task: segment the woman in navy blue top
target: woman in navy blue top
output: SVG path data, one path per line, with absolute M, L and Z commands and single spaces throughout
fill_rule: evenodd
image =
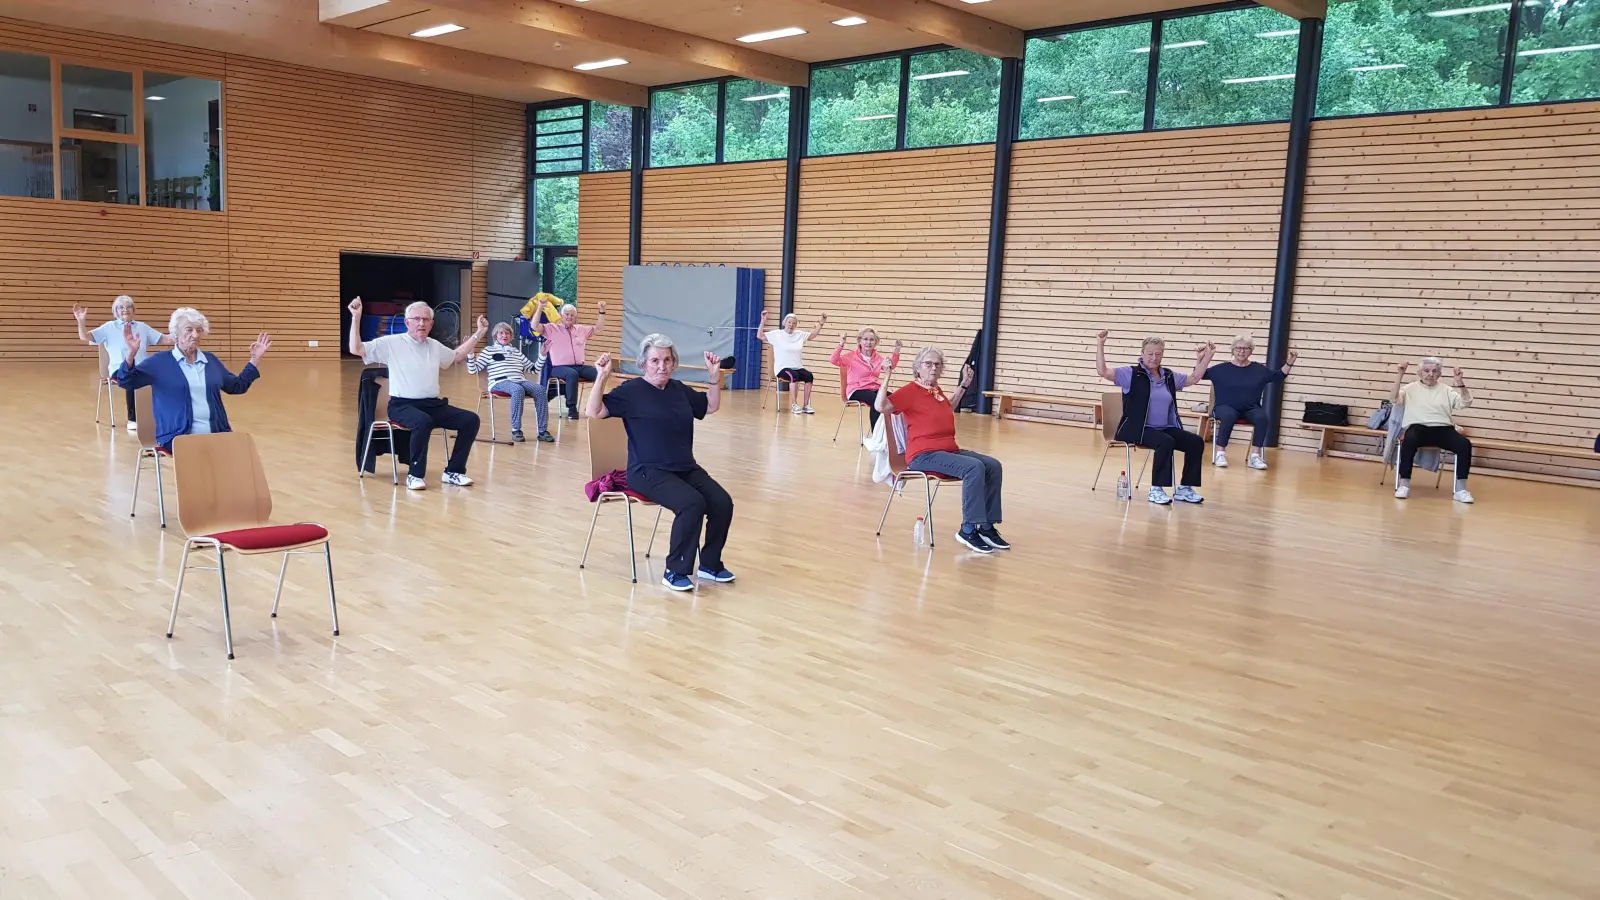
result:
M 1249 361 L 1254 349 L 1252 339 L 1247 335 L 1239 335 L 1232 343 L 1231 360 L 1208 368 L 1204 377 L 1212 383 L 1215 390 L 1215 402 L 1212 414 L 1216 421 L 1214 464 L 1218 467 L 1227 467 L 1226 449 L 1235 425 L 1241 418 L 1253 425 L 1252 446 L 1246 464 L 1253 469 L 1267 469 L 1263 453 L 1269 429 L 1269 415 L 1263 404 L 1264 389 L 1270 384 L 1283 381 L 1290 373 L 1297 356 L 1294 350 L 1288 351 L 1287 362 L 1281 370 L 1273 370 L 1262 364 Z
M 176 346 L 169 352 L 156 352 L 135 365 L 141 337 L 131 323 L 125 334 L 127 354 L 122 365 L 112 377 L 120 384 L 132 390 L 147 386 L 151 388 L 158 446 L 170 450 L 172 440 L 178 435 L 220 433 L 231 430 L 221 399 L 221 393 L 244 394 L 259 376 L 258 363 L 271 344 L 269 334 L 261 333 L 250 348 L 250 361 L 237 376 L 228 371 L 217 358 L 200 351 L 199 344 L 209 332 L 209 321 L 194 308 L 178 308 L 172 315 L 168 328 Z

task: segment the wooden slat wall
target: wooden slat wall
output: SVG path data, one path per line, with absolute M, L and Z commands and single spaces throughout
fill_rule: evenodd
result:
M 842 330 L 850 335 L 846 346 L 854 346 L 854 333 L 862 327 L 875 327 L 886 351 L 899 339 L 906 343 L 908 357 L 925 344 L 940 345 L 950 360 L 945 386 L 952 387 L 975 334 L 981 327 L 994 157 L 992 145 L 919 151 L 807 159 L 802 166 L 796 277 L 796 311 L 803 327 L 811 328 L 821 313 L 830 315 L 827 332 L 806 350 L 807 367 L 816 375 L 819 394 L 838 394 L 838 374 L 828 360 Z M 903 359 L 898 381 L 907 377 L 911 359 Z
M 76 343 L 68 307 L 76 300 L 90 303 L 96 322 L 109 316 L 109 299 L 122 292 L 140 300 L 141 317 L 160 325 L 175 305 L 194 305 L 212 318 L 214 349 L 233 357 L 258 330 L 274 333 L 274 356 L 339 353 L 339 251 L 358 251 L 478 259 L 472 310 L 484 309 L 482 269 L 489 258 L 515 256 L 523 243 L 523 108 L 520 104 L 186 48 L 0 19 L 0 47 L 222 78 L 226 211 L 214 213 L 0 198 L 0 358 L 41 358 L 92 351 Z
M 581 174 L 579 183 L 578 292 L 583 308 L 591 315 L 596 301 L 606 301 L 609 315 L 606 327 L 589 341 L 591 363 L 603 351 L 619 351 L 623 307 L 622 298 L 622 274 L 628 260 L 630 214 L 629 201 L 631 172 Z
M 1461 418 L 1470 435 L 1588 449 L 1600 428 L 1595 376 L 1600 362 L 1600 103 L 1322 121 L 1314 125 L 1292 334 L 1302 358 L 1286 392 L 1285 418 L 1298 421 L 1308 398 L 1348 403 L 1362 420 L 1391 393 L 1397 362 L 1435 354 L 1465 370 L 1476 402 Z M 1589 479 L 1600 478 L 1600 466 L 1580 460 L 1484 452 L 1475 465 Z M 1309 435 L 1292 427 L 1283 433 L 1286 444 L 1306 446 Z
M 1251 332 L 1264 352 L 1269 320 L 1287 139 L 1285 124 L 1029 142 L 1017 145 L 1014 156 L 997 359 L 996 388 L 1091 400 L 1112 387 L 1094 372 L 1094 335 L 1109 328 L 1108 363 L 1123 366 L 1137 358 L 1143 336 L 1159 335 L 1167 339 L 1166 366 L 1189 372 L 1199 343 L 1217 341 L 1224 356 L 1232 335 Z M 1026 409 L 1029 414 L 1066 419 L 1083 417 L 1057 408 Z M 1182 396 L 1183 406 L 1206 398 L 1199 389 Z
M 676 262 L 721 264 L 765 269 L 766 285 L 764 307 L 775 322 L 780 292 L 786 162 L 781 160 L 647 171 L 644 179 L 641 254 L 644 263 Z

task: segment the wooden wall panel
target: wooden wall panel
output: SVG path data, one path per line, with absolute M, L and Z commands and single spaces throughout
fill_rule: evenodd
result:
M 1314 126 L 1292 332 L 1302 359 L 1286 392 L 1285 417 L 1297 421 L 1308 398 L 1351 404 L 1353 418 L 1364 418 L 1391 393 L 1397 362 L 1432 354 L 1465 369 L 1476 403 L 1460 418 L 1470 435 L 1567 447 L 1590 448 L 1600 427 L 1595 375 L 1600 363 L 1600 103 L 1321 121 Z M 1482 452 L 1481 466 L 1600 480 L 1600 466 L 1582 460 Z M 1305 431 L 1285 429 L 1285 443 L 1303 447 L 1312 443 Z
M 631 172 L 624 172 L 582 174 L 579 183 L 578 292 L 587 321 L 592 321 L 592 311 L 597 301 L 606 301 L 609 313 L 606 327 L 589 342 L 591 363 L 602 351 L 619 351 L 622 314 L 622 274 L 628 260 L 630 214 L 629 201 Z
M 1199 343 L 1215 341 L 1224 355 L 1233 334 L 1251 333 L 1264 354 L 1269 320 L 1288 126 L 1269 125 L 1027 142 L 1015 147 L 997 361 L 997 388 L 1090 400 L 1112 387 L 1094 372 L 1095 333 L 1109 328 L 1108 363 L 1123 366 L 1136 359 L 1144 336 L 1157 334 L 1167 339 L 1166 366 L 1189 372 Z M 1028 413 L 1045 417 L 1082 418 L 1058 409 L 1029 409 Z M 1185 407 L 1206 397 L 1196 389 L 1180 398 Z
M 484 309 L 482 268 L 490 258 L 515 256 L 523 246 L 523 107 L 516 103 L 161 44 L 0 20 L 0 47 L 222 78 L 226 210 L 217 213 L 0 198 L 0 348 L 0 356 L 27 359 L 88 350 L 75 343 L 68 309 L 73 301 L 87 301 L 102 320 L 113 295 L 131 292 L 141 303 L 141 315 L 154 323 L 175 305 L 196 305 L 213 320 L 215 348 L 230 358 L 260 329 L 274 333 L 274 356 L 339 353 L 339 252 L 354 251 L 469 259 L 477 255 L 472 310 Z
M 786 162 L 781 160 L 647 171 L 644 179 L 641 257 L 644 262 L 710 263 L 765 269 L 766 284 L 764 309 L 776 321 L 780 291 Z
M 827 361 L 842 331 L 849 334 L 848 346 L 854 346 L 854 332 L 865 326 L 875 327 L 887 351 L 897 339 L 905 342 L 909 354 L 924 345 L 939 345 L 952 360 L 946 387 L 955 385 L 957 361 L 965 358 L 975 333 L 981 328 L 994 154 L 992 146 L 981 146 L 809 159 L 803 163 L 796 270 L 796 310 L 804 327 L 812 327 L 821 312 L 831 316 L 825 336 L 807 348 L 806 360 L 823 394 L 838 394 L 838 374 Z M 908 377 L 910 359 L 904 359 L 898 380 Z

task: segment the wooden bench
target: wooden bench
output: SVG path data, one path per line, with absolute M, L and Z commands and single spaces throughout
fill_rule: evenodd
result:
M 1101 403 L 1097 400 L 1087 400 L 1004 391 L 986 391 L 983 396 L 997 401 L 994 410 L 994 415 L 1000 419 L 1010 418 L 1020 421 L 1037 421 L 1084 427 L 1099 427 L 1102 418 Z M 1042 405 L 1067 406 L 1092 411 L 1092 422 L 1065 421 L 1042 417 L 1016 414 L 1011 411 L 1015 402 Z
M 1387 432 L 1382 429 L 1371 429 L 1363 426 L 1347 425 L 1322 425 L 1307 423 L 1298 423 L 1299 427 L 1321 432 L 1317 453 L 1318 457 L 1330 456 L 1346 458 L 1363 459 L 1381 458 L 1381 442 L 1385 437 Z M 1331 450 L 1331 444 L 1335 435 L 1341 434 L 1371 437 L 1380 441 L 1380 451 L 1375 454 L 1363 454 Z

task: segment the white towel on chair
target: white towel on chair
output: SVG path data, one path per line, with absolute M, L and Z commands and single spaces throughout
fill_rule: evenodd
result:
M 889 455 L 886 434 L 886 423 L 892 418 L 897 448 L 903 453 L 906 445 L 905 429 L 903 419 L 898 416 L 880 416 L 871 434 L 866 440 L 864 446 L 873 456 L 873 480 L 878 483 L 889 482 L 893 476 L 889 462 Z

